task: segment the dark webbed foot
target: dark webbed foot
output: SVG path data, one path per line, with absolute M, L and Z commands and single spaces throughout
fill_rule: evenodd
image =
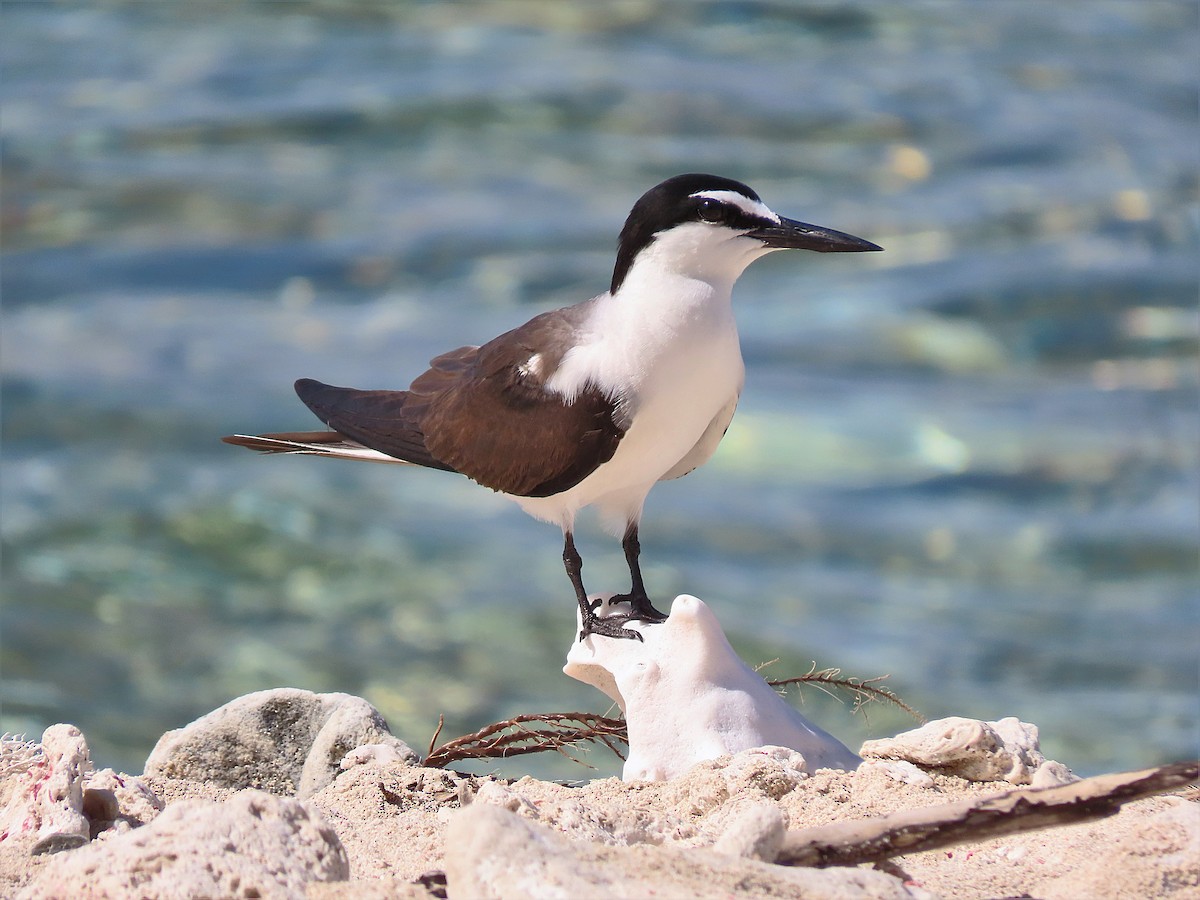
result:
M 564 531 L 564 547 L 563 558 L 566 571 L 574 589 L 580 612 L 581 629 L 579 633 L 579 641 L 591 635 L 598 635 L 621 639 L 645 640 L 638 631 L 623 627 L 625 623 L 635 621 L 658 623 L 665 621 L 668 617 L 654 608 L 645 591 L 637 564 L 638 549 L 635 524 L 627 533 L 624 544 L 630 562 L 633 584 L 630 593 L 610 598 L 607 605 L 609 609 L 617 602 L 629 602 L 631 612 L 600 616 L 596 612 L 605 605 L 601 599 L 589 600 L 581 577 L 582 561 L 576 549 L 572 533 L 568 530 Z
M 656 624 L 666 621 L 668 615 L 657 610 L 644 592 L 631 592 L 631 593 L 613 596 L 609 601 L 609 606 L 623 602 L 629 602 L 631 609 L 629 619 L 642 621 Z
M 604 617 L 596 616 L 592 611 L 582 617 L 583 619 L 579 638 L 580 642 L 591 635 L 597 635 L 620 639 L 635 639 L 643 642 L 643 637 L 638 631 L 622 627 L 627 622 L 637 620 L 636 616 L 622 615 L 612 615 Z

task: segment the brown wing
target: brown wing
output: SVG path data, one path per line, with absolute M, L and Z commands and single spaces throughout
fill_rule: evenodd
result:
M 296 393 L 314 414 L 340 435 L 370 448 L 400 459 L 427 467 L 454 471 L 453 466 L 439 460 L 428 451 L 419 428 L 405 409 L 408 392 L 379 390 L 367 391 L 329 385 L 310 379 L 301 379 L 295 383 Z
M 545 314 L 479 348 L 463 347 L 434 359 L 430 369 L 416 379 L 407 391 L 364 391 L 333 387 L 309 380 L 297 381 L 297 392 L 314 413 L 336 431 L 368 447 L 422 465 L 460 472 L 481 484 L 517 496 L 545 497 L 569 489 L 611 458 L 627 427 L 619 402 L 594 389 L 584 391 L 569 405 L 544 385 L 561 360 L 561 347 L 567 346 L 582 308 L 574 307 Z
M 258 435 L 231 435 L 221 438 L 224 442 L 258 451 L 265 454 L 309 455 L 402 465 L 409 465 L 408 461 L 366 447 L 334 431 L 304 432 L 272 433 Z

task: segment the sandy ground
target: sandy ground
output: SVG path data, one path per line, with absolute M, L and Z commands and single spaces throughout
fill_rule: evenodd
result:
M 572 787 L 527 778 L 512 782 L 393 762 L 370 761 L 350 768 L 304 802 L 331 824 L 349 859 L 349 881 L 306 884 L 302 896 L 325 898 L 426 897 L 439 888 L 440 873 L 464 861 L 448 860 L 447 831 L 452 821 L 480 804 L 495 806 L 564 838 L 562 854 L 577 852 L 581 872 L 601 858 L 610 873 L 632 863 L 638 876 L 627 891 L 606 889 L 607 896 L 636 896 L 650 884 L 656 896 L 810 896 L 773 878 L 771 871 L 796 871 L 751 859 L 734 860 L 714 850 L 748 813 L 778 810 L 791 829 L 880 816 L 896 811 L 998 793 L 1011 785 L 975 782 L 932 773 L 907 783 L 882 764 L 868 764 L 855 773 L 822 770 L 805 776 L 768 755 L 749 752 L 700 765 L 682 778 L 660 783 L 626 783 L 612 778 Z M 887 870 L 901 892 L 947 898 L 1139 898 L 1200 896 L 1200 804 L 1183 794 L 1138 800 L 1110 818 L 897 858 Z M 60 896 L 46 876 L 82 849 L 31 857 L 28 842 L 0 839 L 0 893 L 4 896 Z M 193 798 L 224 803 L 239 792 L 192 781 L 148 775 L 143 781 L 167 807 Z M 93 853 L 142 831 L 134 821 L 100 834 L 90 845 Z M 828 896 L 886 896 L 870 888 L 848 884 Z M 122 896 L 95 879 L 96 896 Z M 150 821 L 156 812 L 144 808 L 139 815 Z M 697 892 L 697 871 L 704 875 Z

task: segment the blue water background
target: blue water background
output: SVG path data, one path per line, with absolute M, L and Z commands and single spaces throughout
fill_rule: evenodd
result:
M 449 737 L 517 713 L 607 709 L 603 697 L 559 673 L 574 627 L 558 532 L 458 476 L 298 458 L 261 458 L 218 442 L 223 433 L 317 427 L 290 389 L 300 375 L 362 387 L 404 387 L 432 356 L 598 292 L 608 284 L 616 232 L 640 192 L 673 173 L 706 170 L 747 181 L 780 213 L 864 236 L 887 248 L 873 255 L 776 254 L 748 270 L 734 293 L 748 372 L 739 413 L 710 465 L 651 494 L 642 530 L 647 582 L 660 602 L 686 590 L 709 602 L 746 658 L 782 678 L 824 665 L 887 682 L 927 716 L 1018 717 L 1039 724 L 1047 753 L 1084 773 L 1143 766 L 1196 754 L 1200 499 L 1197 387 L 1198 9 L 1196 2 L 943 3 L 201 2 L 5 2 L 0 17 L 3 232 L 1 729 L 32 733 L 64 720 L 84 728 L 98 763 L 137 771 L 158 735 L 250 690 L 281 686 L 361 694 L 381 708 L 398 734 L 423 750 L 443 713 Z M 808 690 L 802 708 L 849 743 L 908 727 L 904 716 L 878 708 L 865 718 Z M 618 546 L 588 517 L 579 530 L 590 589 L 623 589 L 627 577 Z M 587 770 L 529 756 L 487 769 L 586 777 Z M 602 776 L 620 765 L 603 750 L 587 756 Z

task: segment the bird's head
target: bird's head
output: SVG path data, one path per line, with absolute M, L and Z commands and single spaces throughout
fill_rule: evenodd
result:
M 751 262 L 765 254 L 780 249 L 805 249 L 820 252 L 854 252 L 882 250 L 875 244 L 848 234 L 782 217 L 767 207 L 750 187 L 731 179 L 705 174 L 687 174 L 672 177 L 646 192 L 634 205 L 620 234 L 611 290 L 615 295 L 638 260 L 685 275 L 732 283 Z

